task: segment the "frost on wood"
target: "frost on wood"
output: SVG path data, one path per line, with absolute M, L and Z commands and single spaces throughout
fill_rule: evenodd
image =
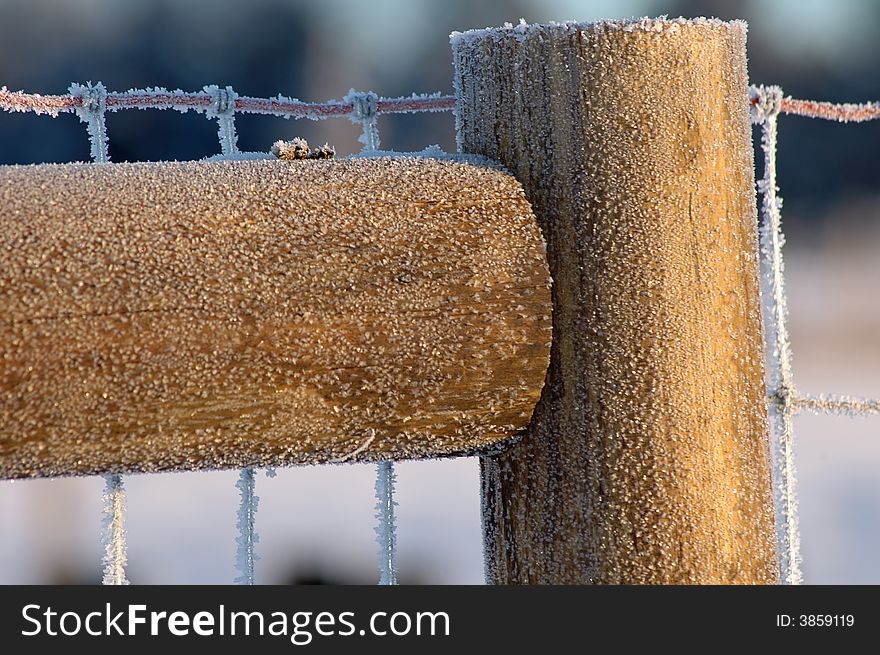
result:
M 125 492 L 121 475 L 117 473 L 112 473 L 105 476 L 105 490 L 103 496 L 102 540 L 104 550 L 103 561 L 103 585 L 125 585 L 129 584 L 126 577 L 125 568 L 127 560 L 125 522 Z
M 259 498 L 255 493 L 256 474 L 253 468 L 245 466 L 240 472 L 236 486 L 240 494 L 240 502 L 237 514 L 237 542 L 236 568 L 240 574 L 235 580 L 235 584 L 250 585 L 255 584 L 255 563 L 258 558 L 255 552 L 255 546 L 260 541 L 255 529 L 255 520 L 259 502 Z
M 553 280 L 554 332 L 547 382 L 527 435 L 509 450 L 481 461 L 488 579 L 502 583 L 754 583 L 777 581 L 762 352 L 752 159 L 746 93 L 745 24 L 700 19 L 514 26 L 452 36 L 460 149 L 485 155 L 503 163 L 523 183 L 545 235 Z
M 397 504 L 394 498 L 396 479 L 393 462 L 385 461 L 377 464 L 377 476 L 375 485 L 376 501 L 376 518 L 378 523 L 375 530 L 379 547 L 379 585 L 397 585 L 397 557 L 395 508 Z
M 107 471 L 229 468 L 337 461 L 377 461 L 468 453 L 515 437 L 527 426 L 546 374 L 550 335 L 549 275 L 539 229 L 520 185 L 500 167 L 477 158 L 462 161 L 409 157 L 331 161 L 242 161 L 0 167 L 0 478 L 98 473 Z

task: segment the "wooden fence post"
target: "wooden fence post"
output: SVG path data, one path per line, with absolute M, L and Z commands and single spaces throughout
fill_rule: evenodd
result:
M 746 24 L 682 19 L 611 23 L 516 26 L 453 35 L 459 145 L 463 151 L 487 155 L 506 165 L 523 184 L 544 232 L 553 284 L 553 342 L 547 379 L 526 438 L 503 453 L 482 459 L 483 507 L 488 580 L 498 583 L 774 583 L 777 579 L 773 526 L 757 271 L 753 160 L 747 111 Z

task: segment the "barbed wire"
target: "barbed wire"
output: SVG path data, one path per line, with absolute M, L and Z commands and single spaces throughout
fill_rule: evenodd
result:
M 849 396 L 837 396 L 821 395 L 816 397 L 806 396 L 797 396 L 793 401 L 795 408 L 804 411 L 820 414 L 836 414 L 850 416 L 862 416 L 874 414 L 880 414 L 880 399 L 873 399 L 857 398 Z
M 778 100 L 778 108 L 776 113 L 789 114 L 840 122 L 863 122 L 880 119 L 880 102 L 852 103 L 836 103 L 799 99 L 788 96 L 781 96 Z M 780 87 L 764 86 L 752 86 L 750 90 L 750 101 L 753 108 L 758 105 L 761 100 L 766 101 L 766 92 L 771 89 L 776 89 Z M 753 122 L 761 122 L 759 114 L 758 120 Z
M 235 113 L 271 115 L 283 118 L 319 120 L 345 116 L 363 128 L 359 139 L 365 150 L 379 150 L 379 137 L 377 119 L 379 115 L 390 114 L 450 111 L 454 109 L 456 98 L 435 93 L 396 97 L 381 97 L 374 93 L 351 90 L 343 99 L 317 103 L 311 103 L 280 95 L 272 98 L 261 98 L 238 95 L 231 86 L 207 85 L 199 92 L 170 91 L 164 88 L 133 89 L 125 92 L 108 92 L 102 83 L 72 83 L 66 95 L 50 95 L 32 94 L 0 87 L 0 109 L 9 112 L 27 112 L 55 117 L 62 113 L 74 112 L 87 124 L 92 160 L 97 163 L 110 162 L 105 113 L 128 109 L 173 109 L 181 112 L 196 111 L 218 121 L 218 136 L 223 156 L 231 157 L 239 153 L 235 125 Z
M 124 92 L 107 92 L 106 107 L 109 112 L 124 109 L 172 109 L 184 112 L 191 110 L 206 110 L 212 105 L 212 96 L 208 86 L 202 91 L 196 92 L 172 91 L 162 88 L 135 89 Z M 234 108 L 236 112 L 273 115 L 281 117 L 321 119 L 350 114 L 355 110 L 351 99 L 332 100 L 322 103 L 311 103 L 280 95 L 272 98 L 262 98 L 242 96 L 235 97 Z M 42 95 L 8 90 L 5 86 L 0 89 L 0 109 L 10 112 L 30 112 L 55 116 L 63 112 L 70 112 L 83 105 L 83 98 L 75 93 L 60 95 Z M 377 110 L 379 114 L 450 111 L 455 107 L 455 97 L 438 93 L 394 97 L 378 97 Z

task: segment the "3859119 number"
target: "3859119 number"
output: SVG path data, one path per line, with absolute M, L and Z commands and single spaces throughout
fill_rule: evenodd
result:
M 798 616 L 798 625 L 802 627 L 852 627 L 854 624 L 854 615 L 848 614 L 803 614 Z

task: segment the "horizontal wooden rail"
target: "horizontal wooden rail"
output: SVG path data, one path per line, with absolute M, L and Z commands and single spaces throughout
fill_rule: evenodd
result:
M 548 364 L 551 320 L 549 277 L 541 234 L 519 182 L 487 161 L 403 158 L 297 162 L 263 161 L 0 167 L 0 478 L 427 457 L 474 452 L 511 439 L 527 426 L 540 394 Z

